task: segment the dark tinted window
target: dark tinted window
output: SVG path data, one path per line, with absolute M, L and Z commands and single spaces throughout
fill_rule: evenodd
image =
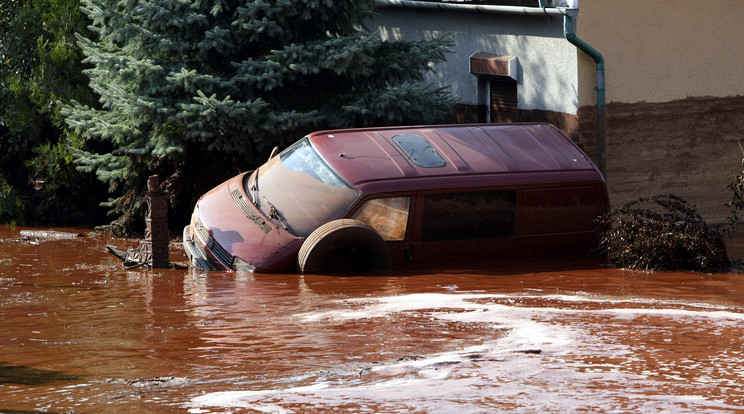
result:
M 595 221 L 601 213 L 600 208 L 601 192 L 594 187 L 587 186 L 583 187 L 567 187 L 525 190 L 524 195 L 524 222 L 523 234 L 538 234 L 561 233 L 583 231 L 590 231 L 598 227 Z
M 481 239 L 486 238 L 509 237 L 513 235 L 514 228 L 516 196 L 514 190 L 498 191 L 433 194 L 425 196 L 424 202 L 423 233 L 423 241 Z

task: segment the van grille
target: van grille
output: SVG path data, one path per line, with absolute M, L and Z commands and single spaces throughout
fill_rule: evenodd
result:
M 193 243 L 193 246 L 197 249 L 199 253 L 202 257 L 207 259 L 210 263 L 211 261 L 210 259 L 209 261 L 209 256 L 208 256 L 206 251 L 200 243 Z
M 229 254 L 209 233 L 200 221 L 196 221 L 194 227 L 197 236 L 201 239 L 212 254 L 229 268 L 232 268 L 234 261 L 234 257 Z
M 238 190 L 234 190 L 231 194 L 235 202 L 248 218 L 252 220 L 264 233 L 268 233 L 272 229 L 265 220 L 256 213 L 255 210 L 248 205 L 245 199 Z

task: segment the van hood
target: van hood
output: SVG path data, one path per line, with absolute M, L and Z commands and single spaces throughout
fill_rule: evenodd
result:
M 197 204 L 191 224 L 203 227 L 218 246 L 209 248 L 214 251 L 222 249 L 230 256 L 239 258 L 259 271 L 275 272 L 284 270 L 294 271 L 296 256 L 302 244 L 303 239 L 288 232 L 271 221 L 255 207 L 246 193 L 243 184 L 249 173 L 242 173 L 216 187 L 201 197 Z M 232 268 L 233 263 L 225 263 Z

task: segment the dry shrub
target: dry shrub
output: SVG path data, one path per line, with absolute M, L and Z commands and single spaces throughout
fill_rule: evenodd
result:
M 739 216 L 739 212 L 744 209 L 744 158 L 742 158 L 741 165 L 743 168 L 738 173 L 734 175 L 734 180 L 728 184 L 728 188 L 732 191 L 732 199 L 727 204 L 727 206 L 731 207 L 731 214 L 729 217 L 729 222 L 728 231 L 733 234 L 742 220 Z M 740 141 L 739 146 L 743 156 L 744 154 L 744 146 L 743 148 Z
M 731 264 L 728 258 L 723 236 L 718 230 L 709 228 L 705 222 L 692 205 L 682 198 L 672 194 L 660 194 L 630 202 L 600 218 L 600 222 L 609 229 L 601 235 L 600 250 L 607 255 L 615 266 L 648 271 L 655 270 L 671 271 L 682 270 L 705 272 L 713 272 L 727 270 Z

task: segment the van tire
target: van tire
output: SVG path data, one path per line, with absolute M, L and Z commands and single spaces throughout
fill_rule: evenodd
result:
M 303 274 L 318 274 L 330 271 L 335 272 L 388 270 L 391 266 L 391 259 L 389 251 L 382 237 L 370 226 L 357 220 L 349 219 L 340 219 L 325 224 L 313 231 L 303 244 L 298 254 L 297 263 L 297 270 Z M 343 255 L 345 260 L 353 260 L 352 264 L 336 260 Z M 344 253 L 350 251 L 354 252 L 352 257 Z

